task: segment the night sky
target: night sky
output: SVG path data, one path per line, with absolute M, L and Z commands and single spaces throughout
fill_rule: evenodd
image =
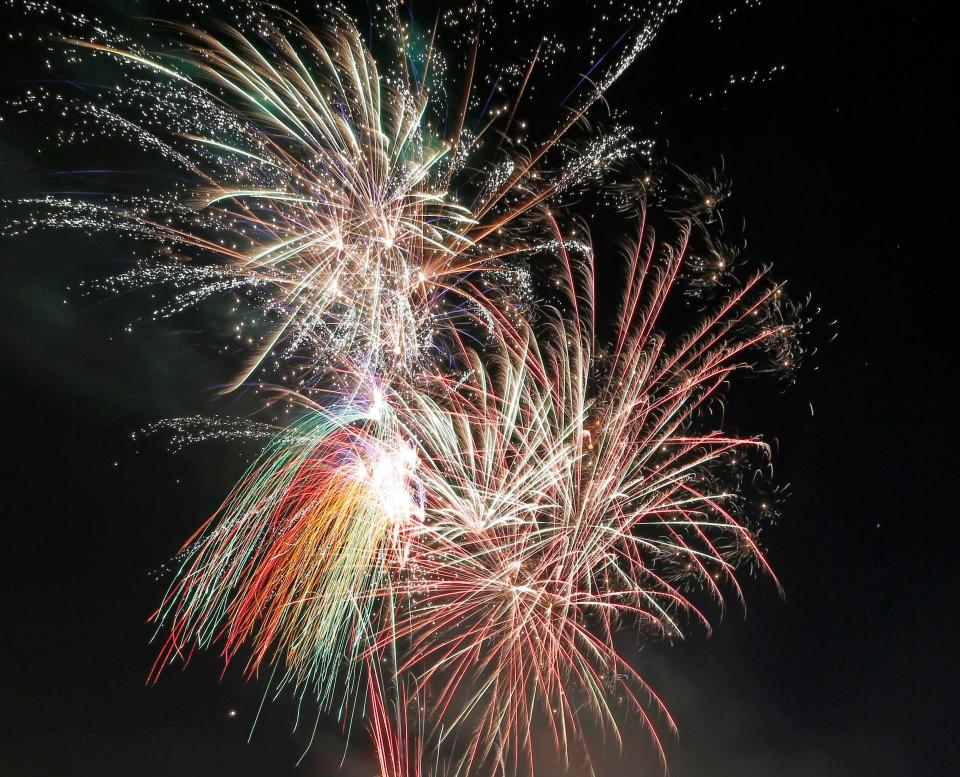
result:
M 952 26 L 917 4 L 769 2 L 739 14 L 719 34 L 703 21 L 717 11 L 706 3 L 683 8 L 608 97 L 642 127 L 669 143 L 668 157 L 689 171 L 723 166 L 734 187 L 725 218 L 741 223 L 754 262 L 772 261 L 794 294 L 821 308 L 807 346 L 816 348 L 791 387 L 732 397 L 737 423 L 773 442 L 776 478 L 791 487 L 780 521 L 763 536 L 786 596 L 764 579 L 748 582 L 746 614 L 733 602 L 708 637 L 694 629 L 684 644 L 644 648 L 635 661 L 674 713 L 681 733 L 667 744 L 673 777 L 834 777 L 955 774 L 960 760 L 957 731 L 956 464 L 952 431 L 955 414 L 956 199 L 955 124 L 947 118 L 955 96 Z M 249 745 L 246 738 L 262 694 L 209 654 L 147 688 L 145 679 L 156 652 L 146 620 L 163 594 L 162 567 L 242 472 L 248 451 L 203 445 L 173 456 L 159 444 L 133 444 L 131 433 L 157 418 L 203 411 L 219 369 L 198 346 L 203 334 L 174 319 L 123 338 L 121 330 L 137 303 L 122 299 L 93 305 L 65 288 L 115 269 L 129 256 L 129 247 L 111 238 L 50 231 L 0 242 L 0 387 L 5 420 L 4 505 L 0 775 L 334 775 L 343 744 L 329 725 L 298 768 L 307 733 L 292 731 L 293 705 L 283 700 L 266 706 Z M 13 197 L 66 188 L 36 149 L 30 127 L 0 123 L 2 195 Z M 604 757 L 599 775 L 658 774 L 656 763 L 639 733 L 621 759 Z M 20 48 L 1 51 L 3 91 L 13 94 L 43 72 Z M 734 91 L 723 99 L 690 100 L 737 74 L 784 64 L 772 82 Z

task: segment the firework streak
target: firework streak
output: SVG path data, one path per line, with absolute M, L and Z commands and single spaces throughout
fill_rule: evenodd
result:
M 147 287 L 172 292 L 152 313 L 156 319 L 225 298 L 251 313 L 229 333 L 241 357 L 225 392 L 252 389 L 284 407 L 294 421 L 170 420 L 178 447 L 192 440 L 272 437 L 221 506 L 184 546 L 174 580 L 154 618 L 162 644 L 150 678 L 199 649 L 217 648 L 227 663 L 241 661 L 249 678 L 269 676 L 267 694 L 285 689 L 351 728 L 359 720 L 367 727 L 382 777 L 534 773 L 538 749 L 548 746 L 565 764 L 593 770 L 587 728 L 596 726 L 620 743 L 625 718 L 647 731 L 662 757 L 660 734 L 674 725 L 664 705 L 626 657 L 617 636 L 633 626 L 636 640 L 681 638 L 690 622 L 708 624 L 703 600 L 742 595 L 737 574 L 754 569 L 773 577 L 760 548 L 741 471 L 767 452 L 761 440 L 723 431 L 722 396 L 734 372 L 794 368 L 797 313 L 765 271 L 735 273 L 735 255 L 712 236 L 723 187 L 677 173 L 674 188 L 648 172 L 602 190 L 610 203 L 641 215 L 617 281 L 622 291 L 614 316 L 596 309 L 598 265 L 589 239 L 572 227 L 570 195 L 615 174 L 628 159 L 649 162 L 649 147 L 620 126 L 577 143 L 571 137 L 590 109 L 650 41 L 674 3 L 602 54 L 567 100 L 565 116 L 540 142 L 507 140 L 545 44 L 506 77 L 514 96 L 498 108 L 478 91 L 485 14 L 476 16 L 459 70 L 442 57 L 436 28 L 415 43 L 394 9 L 375 29 L 395 46 L 379 59 L 341 11 L 317 28 L 259 4 L 240 4 L 251 14 L 245 26 L 171 28 L 178 45 L 151 51 L 105 26 L 63 13 L 72 32 L 57 39 L 72 55 L 107 60 L 129 79 L 123 96 L 70 103 L 63 114 L 82 117 L 176 166 L 183 182 L 165 194 L 99 200 L 51 195 L 33 200 L 37 213 L 7 226 L 12 233 L 40 225 L 116 231 L 159 247 L 152 257 L 98 285 L 114 292 Z M 676 335 L 677 304 L 698 322 Z M 656 236 L 650 219 L 666 213 L 667 240 Z M 27 3 L 27 9 L 50 14 L 52 5 Z

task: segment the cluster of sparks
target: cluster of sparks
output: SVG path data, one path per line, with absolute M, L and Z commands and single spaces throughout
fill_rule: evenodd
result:
M 536 142 L 519 115 L 539 65 L 563 48 L 547 40 L 487 91 L 480 64 L 493 18 L 484 2 L 439 14 L 433 30 L 418 33 L 391 5 L 376 8 L 369 42 L 339 9 L 315 27 L 277 9 L 242 4 L 236 25 L 171 27 L 177 46 L 154 50 L 87 18 L 61 13 L 70 33 L 55 38 L 70 60 L 105 59 L 126 73 L 127 84 L 71 103 L 41 86 L 16 106 L 56 106 L 72 127 L 89 122 L 158 156 L 187 182 L 161 194 L 91 199 L 48 195 L 34 200 L 35 213 L 6 225 L 14 233 L 39 225 L 118 231 L 156 246 L 154 254 L 96 286 L 115 293 L 138 287 L 171 292 L 152 312 L 157 319 L 223 299 L 250 312 L 228 334 L 241 363 L 224 392 L 254 391 L 295 411 L 284 421 L 172 419 L 176 447 L 199 439 L 270 439 L 222 505 L 184 546 L 174 580 L 154 618 L 164 642 L 151 676 L 200 649 L 214 648 L 278 691 L 285 688 L 351 727 L 359 719 L 368 727 L 382 777 L 533 773 L 542 730 L 563 763 L 591 764 L 587 720 L 620 739 L 627 708 L 660 748 L 659 732 L 673 725 L 664 705 L 622 653 L 615 635 L 632 625 L 641 638 L 681 638 L 689 621 L 708 623 L 701 599 L 740 593 L 739 571 L 767 572 L 738 472 L 765 444 L 722 430 L 722 395 L 734 371 L 795 367 L 795 311 L 763 269 L 750 275 L 710 229 L 725 187 L 680 174 L 672 195 L 651 162 L 652 147 L 621 122 L 579 141 L 591 109 L 651 40 L 676 3 L 629 11 L 633 33 L 606 50 L 593 43 L 594 64 L 567 97 L 564 118 Z M 637 161 L 646 172 L 606 187 L 599 197 L 640 215 L 613 294 L 599 294 L 594 248 L 571 203 Z M 682 284 L 681 301 L 700 318 L 683 336 L 670 335 L 664 314 Z M 463 36 L 462 64 L 445 59 L 442 31 Z M 659 206 L 672 233 L 664 240 L 651 223 Z M 49 16 L 55 7 L 29 1 L 26 9 Z M 374 56 L 387 40 L 394 54 Z M 601 308 L 617 295 L 614 314 Z

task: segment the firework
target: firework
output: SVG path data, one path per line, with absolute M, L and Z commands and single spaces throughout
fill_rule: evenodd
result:
M 158 673 L 169 660 L 221 639 L 227 662 L 246 642 L 253 646 L 247 669 L 251 677 L 280 657 L 286 673 L 279 682 L 312 692 L 326 708 L 338 704 L 333 694 L 342 669 L 350 668 L 365 644 L 361 635 L 376 630 L 374 600 L 366 593 L 385 584 L 383 570 L 390 568 L 389 557 L 406 555 L 405 538 L 412 524 L 422 517 L 422 501 L 415 484 L 416 452 L 402 441 L 374 403 L 363 412 L 351 407 L 338 412 L 318 409 L 277 436 L 249 470 L 219 511 L 187 546 L 178 579 L 155 618 L 170 625 L 170 634 L 153 673 Z
M 659 746 L 655 713 L 672 726 L 663 704 L 619 652 L 613 635 L 630 622 L 649 635 L 681 637 L 690 618 L 708 624 L 694 591 L 707 590 L 720 602 L 725 586 L 740 594 L 736 570 L 746 565 L 768 570 L 731 474 L 751 450 L 765 451 L 762 442 L 700 427 L 705 411 L 735 370 L 790 361 L 794 327 L 780 287 L 757 273 L 714 303 L 714 310 L 688 336 L 668 338 L 656 330 L 679 274 L 690 262 L 691 223 L 673 248 L 657 253 L 652 233 L 645 232 L 632 251 L 613 347 L 599 349 L 592 319 L 592 266 L 562 254 L 558 306 L 534 325 L 509 333 L 499 357 L 486 364 L 475 353 L 467 379 L 436 381 L 430 391 L 380 393 L 342 417 L 349 440 L 330 430 L 326 412 L 314 408 L 294 436 L 279 436 L 262 460 L 240 486 L 214 529 L 194 548 L 166 609 L 190 612 L 171 621 L 171 643 L 209 643 L 222 624 L 227 659 L 245 639 L 254 645 L 253 669 L 271 648 L 296 687 L 311 686 L 328 705 L 336 679 L 387 651 L 396 659 L 389 682 L 417 689 L 412 705 L 429 710 L 417 733 L 439 748 L 455 735 L 457 771 L 533 768 L 533 732 L 536 721 L 545 721 L 560 752 L 582 749 L 583 717 L 600 720 L 620 739 L 615 697 L 637 712 Z M 374 420 L 394 443 L 376 446 L 383 473 L 360 484 L 360 498 L 341 479 L 355 477 L 354 440 Z M 376 692 L 373 711 L 380 739 L 388 704 L 406 708 Z M 307 450 L 309 466 L 298 460 L 294 476 L 286 460 Z M 242 565 L 246 579 L 221 571 Z
M 353 26 L 343 21 L 326 42 L 297 22 L 289 39 L 271 26 L 265 46 L 230 28 L 220 37 L 191 30 L 189 50 L 172 61 L 105 44 L 76 42 L 147 70 L 165 88 L 174 83 L 179 90 L 161 106 L 179 112 L 183 100 L 194 102 L 201 127 L 180 133 L 195 149 L 176 154 L 189 169 L 208 180 L 191 204 L 220 238 L 215 240 L 196 228 L 136 214 L 134 226 L 181 247 L 213 255 L 196 279 L 185 275 L 175 262 L 143 267 L 118 282 L 138 284 L 167 279 L 190 289 L 177 304 L 191 303 L 227 288 L 249 287 L 268 291 L 261 306 L 268 323 L 234 385 L 244 382 L 271 353 L 285 359 L 305 352 L 313 363 L 349 355 L 355 364 L 382 372 L 393 362 L 414 361 L 429 345 L 438 285 L 465 269 L 483 269 L 483 259 L 465 260 L 462 253 L 473 245 L 466 232 L 475 223 L 467 209 L 454 203 L 438 179 L 441 160 L 449 154 L 449 144 L 429 135 L 422 123 L 429 95 L 398 80 L 384 79 Z M 198 152 L 207 158 L 203 168 L 194 158 Z
M 40 197 L 41 215 L 7 224 L 10 232 L 41 224 L 120 232 L 159 245 L 157 253 L 99 285 L 113 291 L 170 286 L 173 296 L 152 311 L 158 319 L 226 295 L 234 309 L 250 306 L 230 332 L 244 358 L 227 390 L 250 384 L 293 411 L 293 423 L 189 417 L 153 425 L 173 431 L 174 448 L 199 439 L 271 439 L 218 510 L 181 549 L 177 573 L 153 619 L 163 640 L 151 678 L 200 649 L 217 648 L 227 664 L 243 656 L 247 677 L 270 676 L 267 692 L 288 689 L 351 726 L 365 718 L 383 777 L 534 773 L 537 730 L 545 731 L 565 765 L 592 762 L 584 724 L 593 720 L 620 742 L 623 708 L 633 712 L 661 752 L 659 733 L 674 726 L 666 708 L 618 646 L 617 633 L 632 626 L 645 638 L 682 638 L 691 622 L 710 626 L 704 598 L 721 604 L 744 570 L 769 571 L 739 472 L 767 449 L 761 440 L 727 433 L 719 409 L 733 372 L 795 367 L 796 312 L 764 271 L 743 275 L 735 252 L 713 236 L 712 223 L 726 186 L 680 174 L 675 193 L 651 172 L 604 190 L 608 204 L 641 211 L 639 235 L 629 248 L 615 320 L 596 324 L 596 260 L 583 228 L 570 228 L 566 195 L 580 194 L 625 160 L 650 162 L 649 146 L 620 124 L 576 142 L 574 127 L 646 46 L 676 4 L 666 3 L 630 38 L 593 55 L 590 70 L 563 101 L 567 113 L 538 143 L 510 135 L 547 41 L 501 75 L 514 94 L 501 103 L 499 75 L 477 92 L 483 10 L 477 5 L 459 82 L 434 32 L 418 39 L 387 10 L 385 56 L 343 13 L 331 13 L 322 33 L 285 14 L 252 4 L 250 21 L 206 31 L 193 25 L 170 28 L 177 45 L 148 49 L 116 31 L 66 15 L 84 34 L 61 36 L 72 55 L 110 59 L 127 76 L 119 95 L 69 103 L 65 110 L 161 156 L 185 181 L 166 194 L 102 200 Z M 659 239 L 646 219 L 660 205 L 674 239 Z M 678 336 L 668 313 L 679 305 L 699 322 Z
M 92 125 L 165 160 L 185 182 L 166 194 L 90 199 L 49 196 L 32 201 L 41 209 L 26 222 L 12 220 L 6 228 L 13 232 L 40 224 L 120 233 L 161 246 L 155 255 L 96 285 L 110 292 L 166 287 L 174 293 L 151 313 L 161 319 L 217 298 L 252 307 L 228 332 L 245 357 L 226 389 L 280 380 L 306 391 L 319 384 L 349 391 L 350 375 L 367 372 L 408 381 L 431 360 L 457 362 L 463 338 L 495 338 L 498 321 L 529 303 L 529 281 L 523 257 L 549 248 L 549 240 L 530 233 L 524 218 L 557 194 L 581 186 L 640 148 L 625 126 L 583 144 L 563 144 L 569 131 L 603 91 L 592 88 L 566 120 L 532 151 L 497 143 L 495 152 L 486 151 L 491 135 L 506 132 L 538 58 L 534 54 L 517 88 L 512 111 L 501 107 L 484 117 L 474 81 L 479 38 L 472 38 L 472 64 L 460 85 L 444 82 L 450 69 L 432 42 L 415 52 L 407 30 L 395 22 L 388 28 L 393 54 L 377 62 L 349 19 L 336 13 L 323 34 L 284 14 L 268 14 L 254 2 L 247 32 L 228 25 L 209 33 L 193 25 L 168 29 L 177 45 L 152 51 L 101 24 L 90 37 L 65 36 L 60 43 L 73 54 L 109 59 L 122 70 L 117 99 L 104 92 L 91 101 L 40 92 L 24 102 L 32 104 L 63 103 L 77 125 Z M 604 88 L 616 80 L 622 61 L 604 78 Z
M 534 722 L 545 720 L 561 753 L 581 742 L 580 722 L 585 716 L 602 722 L 619 737 L 614 698 L 624 699 L 654 733 L 649 703 L 672 725 L 661 703 L 615 647 L 614 633 L 627 622 L 663 637 L 680 637 L 688 618 L 707 622 L 691 591 L 705 589 L 720 602 L 724 586 L 740 593 L 735 571 L 752 564 L 769 573 L 729 475 L 731 463 L 765 447 L 758 439 L 733 437 L 719 428 L 702 430 L 704 412 L 734 370 L 766 362 L 781 363 L 792 358 L 793 325 L 779 286 L 756 274 L 741 284 L 688 336 L 669 338 L 657 333 L 658 321 L 685 260 L 689 236 L 685 231 L 676 248 L 657 258 L 652 235 L 644 235 L 631 254 L 624 299 L 612 349 L 598 350 L 591 320 L 593 285 L 589 264 L 580 283 L 568 258 L 558 281 L 566 291 L 567 309 L 547 319 L 536 334 L 528 329 L 520 351 L 507 350 L 495 364 L 475 364 L 471 381 L 437 401 L 422 392 L 400 412 L 420 446 L 420 473 L 426 500 L 423 527 L 415 533 L 409 563 L 400 576 L 405 608 L 398 633 L 385 633 L 384 641 L 409 640 L 409 654 L 402 666 L 433 692 L 434 719 L 458 734 L 465 774 L 486 760 L 512 774 L 524 761 L 531 772 Z

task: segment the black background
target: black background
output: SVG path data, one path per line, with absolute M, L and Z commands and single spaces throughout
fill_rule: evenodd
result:
M 646 649 L 638 658 L 641 669 L 666 700 L 680 725 L 680 739 L 667 742 L 674 777 L 949 775 L 957 771 L 956 468 L 952 427 L 955 413 L 956 184 L 952 29 L 942 17 L 916 4 L 769 2 L 741 15 L 719 35 L 702 23 L 710 5 L 692 5 L 668 22 L 658 41 L 609 96 L 638 120 L 664 109 L 659 131 L 670 140 L 670 157 L 690 170 L 723 164 L 735 183 L 731 218 L 745 217 L 750 256 L 774 263 L 795 293 L 811 292 L 823 325 L 837 318 L 838 338 L 809 359 L 795 386 L 751 408 L 745 420 L 774 443 L 777 477 L 793 485 L 781 522 L 764 537 L 787 596 L 782 602 L 769 581 L 748 585 L 748 616 L 731 606 L 710 638 L 695 632 L 685 644 Z M 158 446 L 134 446 L 130 433 L 154 418 L 197 410 L 214 378 L 196 346 L 202 335 L 173 326 L 148 328 L 131 339 L 121 332 L 130 310 L 122 301 L 89 309 L 69 296 L 64 287 L 112 268 L 126 246 L 66 233 L 40 233 L 1 244 L 0 332 L 4 452 L 0 697 L 0 773 L 7 775 L 269 775 L 293 773 L 307 733 L 290 733 L 292 709 L 285 701 L 266 706 L 250 745 L 245 740 L 261 696 L 208 656 L 146 688 L 144 681 L 154 654 L 146 621 L 163 590 L 154 575 L 238 475 L 244 459 L 229 449 L 203 448 L 173 457 Z M 2 189 L 8 195 L 52 189 L 30 133 L 0 125 Z M 781 63 L 787 66 L 773 81 L 701 103 L 688 99 L 736 74 Z M 658 772 L 638 734 L 620 763 L 612 756 L 600 760 L 599 776 Z M 323 732 L 296 774 L 334 775 L 341 744 Z M 0 80 L 12 89 L 33 75 L 35 65 L 6 50 Z M 341 773 L 368 774 L 360 756 Z

